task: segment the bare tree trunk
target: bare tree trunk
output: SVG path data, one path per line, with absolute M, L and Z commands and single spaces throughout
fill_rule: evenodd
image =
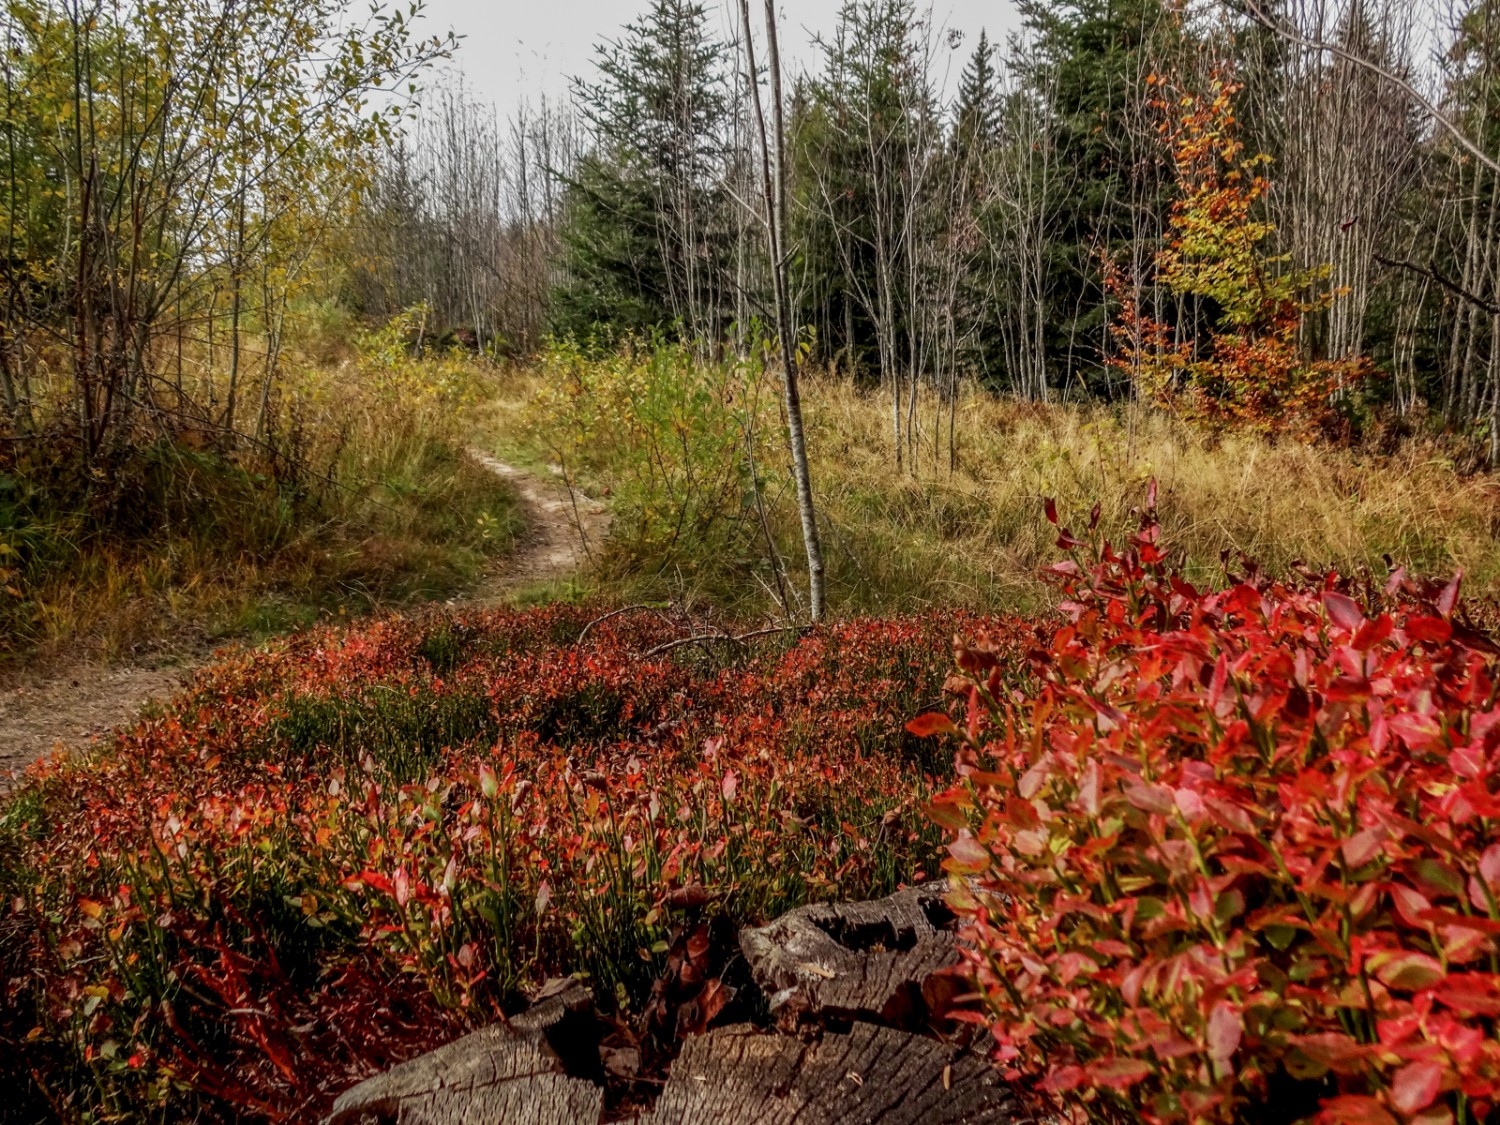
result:
M 761 143 L 767 226 L 783 365 L 783 383 L 789 442 L 809 575 L 810 610 L 813 621 L 821 620 L 825 611 L 825 583 L 824 566 L 806 448 L 801 406 L 795 333 L 792 324 L 786 254 L 784 250 L 786 231 L 786 170 L 785 129 L 776 18 L 774 0 L 766 0 L 765 15 L 772 103 L 775 126 L 774 171 L 771 146 L 759 91 L 748 0 L 740 0 L 752 96 Z

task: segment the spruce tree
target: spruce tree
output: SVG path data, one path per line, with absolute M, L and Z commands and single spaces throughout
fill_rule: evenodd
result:
M 987 32 L 982 30 L 975 49 L 961 74 L 955 116 L 955 130 L 959 144 L 989 146 L 998 138 L 1000 122 L 998 79 L 994 57 L 994 48 L 988 38 Z
M 921 25 L 913 0 L 851 0 L 843 5 L 833 36 L 819 42 L 823 66 L 800 89 L 793 108 L 794 245 L 801 246 L 800 271 L 804 278 L 802 321 L 814 326 L 831 355 L 853 370 L 867 369 L 872 362 L 882 377 L 891 377 L 905 349 L 905 314 L 898 291 L 909 248 L 906 227 L 917 210 L 912 168 L 921 164 L 920 148 L 937 134 L 937 111 L 918 41 Z
M 616 336 L 669 328 L 692 340 L 717 340 L 727 327 L 729 238 L 728 205 L 722 183 L 728 113 L 725 46 L 711 37 L 705 5 L 687 0 L 654 0 L 644 16 L 625 27 L 622 38 L 597 47 L 597 80 L 575 82 L 575 98 L 593 133 L 594 146 L 567 183 L 562 233 L 564 280 L 553 295 L 553 326 L 560 334 Z
M 1170 67 L 1181 28 L 1168 0 L 1020 0 L 1019 8 L 1034 47 L 1014 62 L 1030 94 L 1047 102 L 1054 167 L 1049 171 L 1059 204 L 1054 215 L 1046 334 L 1047 367 L 1064 379 L 1106 390 L 1110 308 L 1102 277 L 1103 256 L 1111 253 L 1149 260 L 1149 252 L 1126 253 L 1129 244 L 1151 242 L 1163 227 L 1170 187 L 1158 168 L 1159 142 L 1151 113 L 1142 109 L 1153 98 L 1143 79 Z

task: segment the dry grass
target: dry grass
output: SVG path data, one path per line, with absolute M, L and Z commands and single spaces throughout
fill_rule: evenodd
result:
M 1417 572 L 1445 575 L 1462 568 L 1475 592 L 1500 593 L 1500 483 L 1490 476 L 1460 474 L 1438 445 L 1413 439 L 1392 455 L 1234 435 L 1215 440 L 1161 414 L 1139 408 L 1039 407 L 972 393 L 961 403 L 958 420 L 959 469 L 948 472 L 946 446 L 933 466 L 930 446 L 915 474 L 896 472 L 889 456 L 888 408 L 882 399 L 855 393 L 845 384 L 824 382 L 810 390 L 816 481 L 830 526 L 835 575 L 848 601 L 870 608 L 936 603 L 1025 605 L 1038 595 L 1037 569 L 1055 557 L 1054 532 L 1043 516 L 1043 499 L 1055 496 L 1064 519 L 1081 528 L 1093 503 L 1102 505 L 1101 527 L 1118 538 L 1130 525 L 1152 477 L 1159 482 L 1161 519 L 1169 544 L 1186 551 L 1192 572 L 1209 579 L 1221 573 L 1221 552 L 1243 553 L 1277 574 L 1297 564 L 1385 574 L 1385 555 Z
M 474 404 L 491 396 L 495 369 L 448 357 L 422 362 L 364 356 L 321 366 L 309 364 L 284 389 L 280 408 L 286 424 L 298 426 L 293 480 L 250 450 L 195 449 L 179 441 L 160 440 L 141 455 L 150 465 L 131 473 L 111 511 L 138 511 L 140 517 L 106 527 L 95 512 L 56 499 L 27 479 L 24 466 L 13 472 L 12 496 L 0 495 L 0 545 L 12 541 L 10 593 L 0 593 L 0 658 L 44 659 L 63 655 L 118 659 L 237 637 L 257 637 L 310 623 L 418 601 L 449 597 L 480 576 L 488 556 L 509 551 L 519 523 L 514 498 L 507 486 L 466 456 Z
M 1416 572 L 1441 576 L 1463 569 L 1471 594 L 1500 595 L 1500 479 L 1462 473 L 1438 443 L 1413 438 L 1393 454 L 1233 435 L 1216 438 L 1148 409 L 1033 405 L 970 391 L 957 412 L 959 467 L 950 473 L 946 443 L 936 457 L 929 439 L 917 464 L 898 471 L 892 464 L 888 397 L 857 392 L 847 382 L 819 378 L 806 387 L 805 400 L 833 606 L 840 613 L 901 611 L 939 605 L 1025 610 L 1048 600 L 1037 570 L 1057 557 L 1056 532 L 1044 519 L 1043 499 L 1055 496 L 1064 521 L 1082 529 L 1095 502 L 1102 506 L 1101 528 L 1117 539 L 1131 526 L 1151 479 L 1159 481 L 1161 519 L 1170 545 L 1187 552 L 1189 571 L 1207 582 L 1222 575 L 1221 555 L 1244 553 L 1272 572 L 1285 573 L 1296 564 L 1385 575 L 1385 555 Z M 607 554 L 593 576 L 601 591 L 612 596 L 710 602 L 749 616 L 772 609 L 759 522 L 745 511 L 740 557 L 680 558 L 656 574 L 614 566 Z M 785 458 L 770 427 L 758 452 L 773 537 L 794 575 L 802 555 Z M 489 427 L 512 455 L 546 458 L 545 444 L 523 404 L 539 383 L 535 374 L 514 377 L 490 412 Z M 586 483 L 601 491 L 611 487 L 607 469 Z M 936 404 L 921 402 L 918 414 L 930 421 Z

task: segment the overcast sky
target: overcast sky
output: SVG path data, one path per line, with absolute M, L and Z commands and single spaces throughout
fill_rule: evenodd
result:
M 552 97 L 567 92 L 569 77 L 590 72 L 593 45 L 602 38 L 612 38 L 646 6 L 647 0 L 426 0 L 427 32 L 454 31 L 465 37 L 454 63 L 471 89 L 506 115 L 520 102 L 545 90 Z M 934 0 L 934 18 L 940 27 L 962 33 L 962 45 L 953 53 L 951 71 L 955 79 L 982 27 L 988 29 L 992 39 L 1002 40 L 1016 20 L 1009 0 Z M 807 44 L 815 32 L 831 30 L 841 0 L 780 0 L 782 40 L 789 66 L 807 61 L 811 54 Z M 710 6 L 726 32 L 732 27 L 729 5 L 709 0 Z M 751 3 L 758 32 L 762 3 Z

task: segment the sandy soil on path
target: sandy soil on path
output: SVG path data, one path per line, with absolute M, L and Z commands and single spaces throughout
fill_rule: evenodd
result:
M 588 561 L 589 552 L 600 549 L 609 526 L 606 506 L 568 488 L 555 469 L 547 479 L 521 470 L 476 449 L 469 450 L 472 457 L 485 468 L 512 483 L 526 517 L 526 524 L 514 553 L 502 562 L 478 587 L 453 604 L 482 605 L 502 602 L 518 591 L 575 573 Z
M 145 706 L 171 697 L 208 657 L 205 652 L 174 666 L 145 667 L 81 665 L 39 674 L 23 672 L 0 685 L 0 792 L 8 787 L 13 774 L 54 749 L 76 749 L 137 717 Z M 605 507 L 578 494 L 572 495 L 560 479 L 536 477 L 474 448 L 470 456 L 513 486 L 527 522 L 515 550 L 469 593 L 448 603 L 453 607 L 498 605 L 519 591 L 574 573 L 601 544 L 609 522 Z

